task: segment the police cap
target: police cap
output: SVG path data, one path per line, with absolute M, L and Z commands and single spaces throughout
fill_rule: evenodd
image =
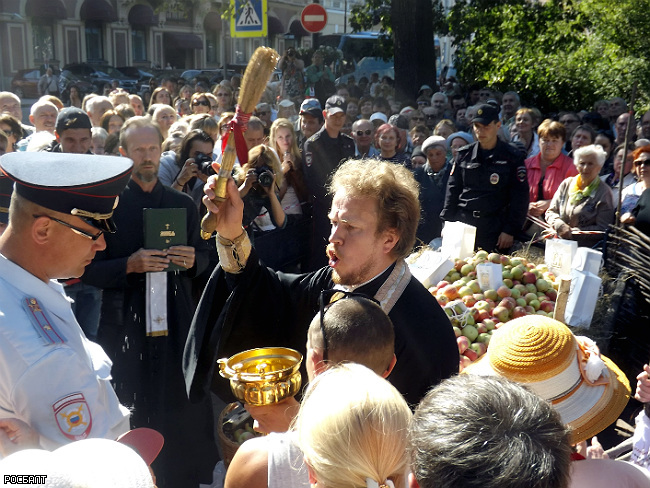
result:
M 2 173 L 0 173 L 0 223 L 8 224 L 8 214 L 11 195 L 13 191 L 13 181 Z
M 22 197 L 38 205 L 62 213 L 77 216 L 101 230 L 108 232 L 115 232 L 115 226 L 111 218 L 119 196 L 129 180 L 133 163 L 130 159 L 121 157 L 63 153 L 37 152 L 15 152 L 6 154 L 0 158 L 0 171 L 16 183 L 14 191 Z

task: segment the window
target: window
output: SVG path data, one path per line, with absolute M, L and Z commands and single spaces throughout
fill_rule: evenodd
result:
M 86 56 L 88 60 L 103 60 L 103 35 L 101 23 L 97 22 L 86 21 L 85 33 L 86 43 Z
M 220 37 L 218 31 L 214 29 L 205 29 L 206 45 L 206 62 L 210 64 L 218 64 L 220 55 L 220 46 L 219 41 Z
M 33 18 L 32 26 L 33 32 L 34 60 L 35 63 L 39 63 L 47 59 L 55 59 L 53 36 L 53 28 L 51 23 L 43 22 L 41 19 Z
M 144 28 L 140 28 L 132 27 L 132 53 L 133 61 L 139 62 L 140 61 L 144 61 L 147 59 L 146 40 L 146 32 Z

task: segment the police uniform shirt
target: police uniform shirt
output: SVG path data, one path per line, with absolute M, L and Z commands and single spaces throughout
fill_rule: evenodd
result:
M 55 281 L 45 283 L 0 254 L 0 367 L 0 418 L 17 418 L 26 422 L 40 434 L 41 447 L 51 450 L 75 440 L 91 437 L 115 439 L 129 429 L 129 411 L 119 403 L 110 382 L 111 363 L 101 347 L 86 338 L 73 315 L 70 304 L 60 284 Z
M 514 147 L 498 139 L 494 150 L 482 150 L 477 142 L 459 149 L 454 166 L 450 174 L 442 217 L 446 221 L 460 220 L 473 226 L 482 221 L 489 224 L 493 234 L 503 232 L 515 236 L 521 231 L 527 215 L 529 199 L 529 189 L 523 153 Z M 481 231 L 477 227 L 477 234 Z

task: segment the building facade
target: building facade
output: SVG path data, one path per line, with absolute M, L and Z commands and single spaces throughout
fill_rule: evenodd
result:
M 229 64 L 244 65 L 259 45 L 272 46 L 281 53 L 289 46 L 311 47 L 312 37 L 300 24 L 300 13 L 309 0 L 268 0 L 268 36 L 263 38 L 231 38 L 229 23 L 220 17 L 228 0 L 196 2 L 190 12 L 155 12 L 150 4 L 142 0 L 0 0 L 0 89 L 8 89 L 12 77 L 21 69 L 35 68 L 47 63 L 62 67 L 70 63 L 83 62 L 102 62 L 115 66 L 194 68 L 214 68 Z M 321 0 L 328 11 L 328 25 L 323 33 L 338 33 L 347 30 L 347 8 L 360 0 Z

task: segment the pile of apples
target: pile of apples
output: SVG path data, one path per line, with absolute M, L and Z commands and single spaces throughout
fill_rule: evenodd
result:
M 456 335 L 460 356 L 460 371 L 486 353 L 493 331 L 509 320 L 531 314 L 537 314 L 553 317 L 559 282 L 545 264 L 535 264 L 523 258 L 491 253 L 481 250 L 468 259 L 458 259 L 443 280 L 429 290 L 448 315 Z M 477 279 L 476 265 L 489 262 L 501 264 L 503 284 L 496 289 L 482 290 Z

